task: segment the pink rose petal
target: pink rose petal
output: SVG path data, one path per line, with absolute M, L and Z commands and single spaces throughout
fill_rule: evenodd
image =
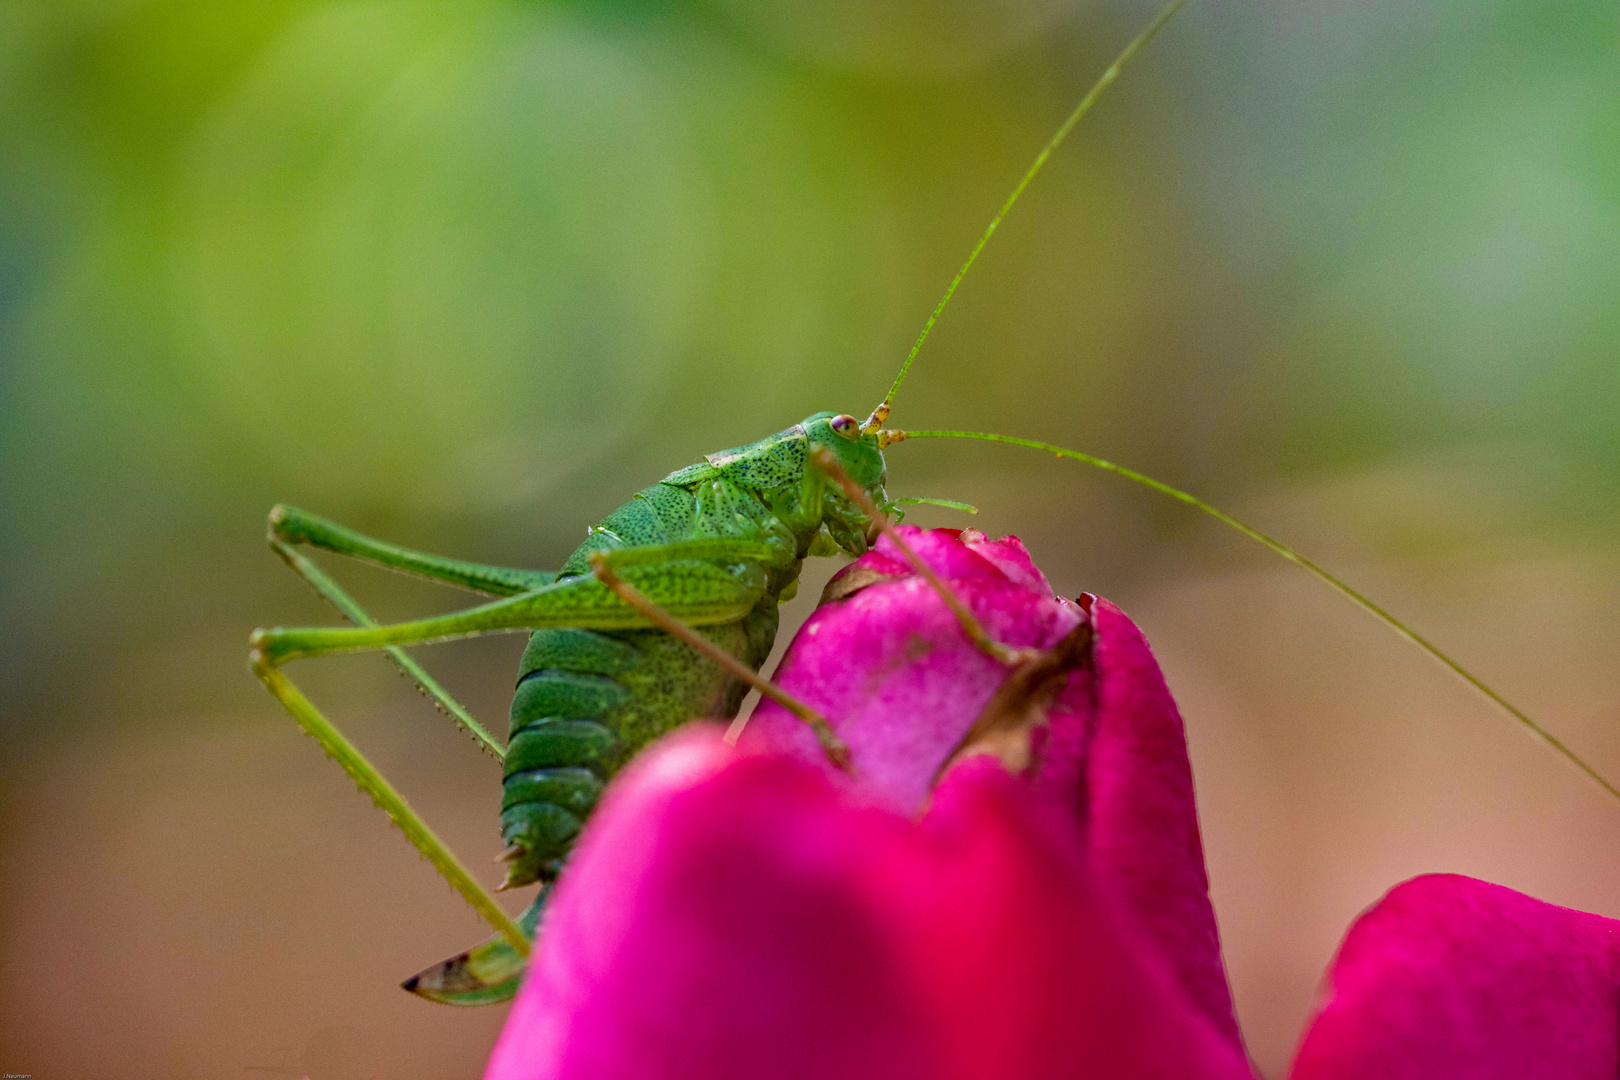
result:
M 785 689 L 827 715 L 849 747 L 867 792 L 909 811 L 921 806 L 940 767 L 1006 676 L 1005 669 L 966 640 L 956 619 L 924 579 L 917 577 L 886 536 L 873 550 L 840 573 L 840 578 L 880 574 L 890 579 L 818 608 L 800 631 L 773 677 Z M 1085 617 L 1074 603 L 1056 598 L 1016 537 L 991 542 L 979 532 L 901 528 L 917 551 L 950 584 L 991 634 L 1008 645 L 1048 647 Z M 807 761 L 825 763 L 824 755 L 804 724 L 782 707 L 767 700 L 751 717 L 746 735 L 749 743 L 795 754 Z
M 1613 1080 L 1620 1066 L 1620 922 L 1551 905 L 1497 885 L 1455 875 L 1431 875 L 1398 886 L 1354 924 L 1327 976 L 1325 1001 L 1304 1039 L 1291 1076 L 1300 1080 Z
M 1195 1003 L 1234 1045 L 1241 1045 L 1208 891 L 1183 724 L 1145 638 L 1123 612 L 1105 600 L 1085 596 L 1082 606 L 1057 597 L 1016 537 L 991 541 L 978 532 L 900 528 L 906 539 L 997 639 L 1009 645 L 1050 647 L 1088 616 L 1093 625 L 1092 664 L 1074 675 L 1050 711 L 1034 783 L 1070 810 L 1085 830 L 1098 880 L 1119 891 L 1122 908 L 1136 918 Z M 881 577 L 849 598 L 820 607 L 790 647 L 774 678 L 789 692 L 826 714 L 852 750 L 860 781 L 903 809 L 919 807 L 940 768 L 1007 674 L 969 642 L 941 597 L 906 563 L 887 536 L 842 574 Z M 805 726 L 785 709 L 767 701 L 750 720 L 749 740 L 819 762 L 825 759 Z
M 1142 954 L 1107 892 L 1092 888 L 1071 822 L 992 761 L 975 762 L 951 774 L 920 824 L 885 809 L 852 805 L 823 771 L 783 756 L 731 751 L 712 729 L 681 734 L 652 750 L 614 786 L 561 885 L 541 949 L 486 1071 L 486 1080 L 636 1078 L 651 1080 L 814 1077 L 1044 1080 L 1054 1076 L 1233 1079 L 1250 1075 L 1241 1054 L 1186 1000 L 1160 965 Z

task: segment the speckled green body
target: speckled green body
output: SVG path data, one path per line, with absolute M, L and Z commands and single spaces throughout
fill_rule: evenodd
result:
M 736 713 L 748 688 L 675 638 L 654 629 L 615 630 L 564 627 L 535 630 L 523 657 L 512 706 L 502 809 L 503 838 L 523 851 L 509 865 L 509 886 L 553 878 L 610 776 L 643 745 L 694 717 L 730 718 Z M 716 453 L 639 492 L 595 526 L 559 572 L 558 582 L 591 574 L 589 559 L 596 551 L 659 547 L 707 538 L 758 541 L 771 555 L 765 560 L 734 568 L 739 575 L 760 578 L 760 598 L 741 620 L 702 627 L 699 632 L 756 671 L 770 654 L 778 626 L 778 604 L 794 594 L 802 562 L 809 554 L 863 553 L 871 522 L 841 491 L 805 466 L 811 444 L 826 446 L 836 454 L 845 470 L 881 504 L 885 469 L 875 436 L 860 433 L 848 416 L 820 413 L 750 445 Z M 673 559 L 665 576 L 640 579 L 643 590 L 662 604 L 696 585 Z

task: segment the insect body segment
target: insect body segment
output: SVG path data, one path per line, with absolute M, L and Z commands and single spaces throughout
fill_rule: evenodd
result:
M 694 587 L 688 560 L 669 556 L 708 553 L 758 585 L 758 599 L 741 619 L 700 628 L 702 636 L 756 672 L 772 650 L 779 622 L 778 603 L 794 594 L 803 558 L 842 549 L 858 555 L 866 549 L 871 517 L 807 462 L 811 446 L 825 446 L 864 488 L 882 499 L 883 462 L 874 437 L 862 437 L 848 416 L 822 412 L 793 427 L 745 446 L 716 453 L 641 491 L 592 529 L 558 574 L 558 583 L 592 579 L 591 556 L 604 552 L 620 568 L 645 567 L 635 586 L 666 609 Z M 661 629 L 603 630 L 577 626 L 537 629 L 525 651 L 512 706 L 502 809 L 503 859 L 509 863 L 504 889 L 554 877 L 609 776 L 646 743 L 695 716 L 732 718 L 749 688 Z
M 681 643 L 659 630 L 597 632 L 581 627 L 536 630 L 524 655 L 511 712 L 511 736 L 505 766 L 501 823 L 508 867 L 505 888 L 554 877 L 583 822 L 595 804 L 605 782 L 641 745 L 695 716 L 729 717 L 735 713 L 747 689 Z M 774 602 L 765 598 L 741 621 L 702 629 L 700 633 L 755 670 L 769 654 L 778 622 Z

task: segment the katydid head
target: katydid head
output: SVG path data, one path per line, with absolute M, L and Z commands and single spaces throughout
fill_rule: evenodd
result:
M 811 448 L 823 448 L 836 463 L 838 469 L 866 495 L 869 505 L 885 503 L 886 468 L 876 432 L 864 431 L 860 421 L 851 415 L 822 412 L 807 418 L 803 423 Z M 845 495 L 837 484 L 827 491 L 824 515 L 829 535 L 844 549 L 855 555 L 863 554 L 874 536 L 875 525 L 869 513 Z
M 824 447 L 831 452 L 844 472 L 860 486 L 875 495 L 880 494 L 885 478 L 885 465 L 876 433 L 865 433 L 860 422 L 852 415 L 823 412 L 807 418 L 802 425 L 812 445 Z

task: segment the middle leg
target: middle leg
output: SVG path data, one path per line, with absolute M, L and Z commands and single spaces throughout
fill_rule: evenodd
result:
M 516 630 L 573 626 L 603 630 L 646 628 L 652 623 L 594 577 L 570 577 L 536 590 L 449 615 L 386 626 L 350 628 L 278 628 L 255 631 L 251 643 L 254 662 L 276 666 L 296 658 Z M 704 626 L 735 621 L 745 616 L 765 593 L 767 582 L 765 563 L 775 553 L 763 543 L 715 540 L 670 545 L 684 558 L 658 559 L 656 548 L 625 549 L 625 580 L 658 598 L 668 611 L 691 625 Z
M 772 681 L 695 631 L 693 626 L 682 621 L 639 590 L 622 579 L 616 569 L 618 552 L 599 552 L 590 560 L 595 577 L 654 625 L 682 641 L 733 677 L 753 687 L 780 704 L 811 727 L 828 758 L 837 766 L 847 772 L 852 770 L 848 746 L 837 736 L 828 720 L 820 713 L 792 696 Z M 726 739 L 735 744 L 745 720 L 734 721 Z

